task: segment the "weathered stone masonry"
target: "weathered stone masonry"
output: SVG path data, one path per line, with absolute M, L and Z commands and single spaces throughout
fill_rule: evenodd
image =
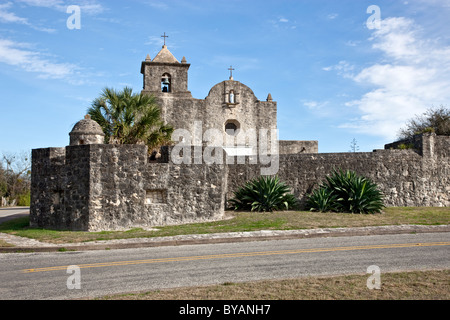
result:
M 121 230 L 136 227 L 148 227 L 171 224 L 217 220 L 223 218 L 226 202 L 237 188 L 249 180 L 259 175 L 261 166 L 257 164 L 215 164 L 211 165 L 193 164 L 174 164 L 170 161 L 155 163 L 148 162 L 146 146 L 137 145 L 81 145 L 62 148 L 33 149 L 31 225 L 48 228 L 95 231 L 102 230 Z M 418 150 L 378 150 L 368 153 L 302 154 L 280 155 L 278 176 L 289 185 L 302 204 L 306 197 L 334 168 L 351 169 L 374 180 L 385 195 L 385 205 L 390 206 L 450 206 L 450 165 L 449 160 L 450 138 L 432 134 L 417 136 L 423 146 Z
M 373 152 L 361 153 L 298 154 L 280 155 L 280 167 L 278 176 L 290 186 L 294 193 L 303 205 L 306 200 L 307 195 L 324 180 L 325 176 L 331 173 L 333 169 L 353 170 L 360 174 L 370 178 L 378 184 L 385 197 L 385 205 L 390 206 L 450 206 L 450 137 L 425 134 L 416 136 L 418 149 L 409 149 L 405 150 L 389 149 L 391 145 L 386 145 L 386 150 L 377 150 Z M 235 165 L 229 167 L 227 197 L 231 198 L 235 189 L 247 181 L 259 175 L 259 168 L 254 165 Z
M 227 167 L 223 165 L 176 165 L 172 163 L 148 163 L 147 146 L 135 145 L 80 145 L 57 149 L 53 148 L 33 150 L 32 187 L 31 225 L 48 228 L 92 231 L 105 230 L 122 230 L 137 227 L 149 228 L 153 226 L 213 220 L 221 219 L 225 208 L 226 175 Z
M 261 174 L 261 168 L 268 165 L 250 164 L 248 157 L 245 164 L 227 164 L 224 157 L 223 164 L 207 164 L 201 159 L 197 158 L 189 163 L 176 164 L 171 161 L 172 146 L 163 148 L 161 158 L 155 161 L 149 161 L 146 145 L 102 145 L 104 134 L 97 123 L 87 117 L 75 125 L 70 135 L 70 145 L 64 148 L 36 149 L 32 151 L 32 174 L 30 220 L 31 226 L 58 229 L 93 231 L 108 230 L 122 230 L 136 227 L 147 228 L 164 225 L 216 220 L 223 219 L 227 201 L 239 187 L 251 179 Z M 277 174 L 292 190 L 299 200 L 300 204 L 304 204 L 307 196 L 334 169 L 350 169 L 375 181 L 385 195 L 385 205 L 390 206 L 450 206 L 450 137 L 423 134 L 406 141 L 401 141 L 386 145 L 384 150 L 365 153 L 318 153 L 318 141 L 279 141 L 279 169 Z M 251 89 L 232 78 L 215 85 L 204 100 L 193 99 L 187 87 L 189 65 L 184 57 L 180 64 L 165 46 L 152 61 L 149 56 L 142 64 L 141 71 L 144 76 L 143 94 L 155 94 L 161 107 L 164 120 L 178 129 L 184 129 L 192 133 L 199 128 L 195 125 L 201 122 L 200 138 L 207 129 L 219 129 L 225 140 L 229 134 L 225 130 L 232 127 L 236 136 L 251 129 L 276 129 L 277 104 L 269 93 L 265 102 L 257 99 Z M 191 141 L 193 145 L 204 145 L 204 141 Z M 398 149 L 402 144 L 412 148 L 405 150 Z M 191 152 L 192 157 L 198 156 L 195 152 Z

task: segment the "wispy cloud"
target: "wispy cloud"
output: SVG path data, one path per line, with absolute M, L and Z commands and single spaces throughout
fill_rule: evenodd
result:
M 450 47 L 441 45 L 439 39 L 431 39 L 425 36 L 419 26 L 413 20 L 405 18 L 389 18 L 382 21 L 381 29 L 375 30 L 369 40 L 373 42 L 372 48 L 383 53 L 383 62 L 377 62 L 363 69 L 358 73 L 354 75 L 345 72 L 355 83 L 374 88 L 365 94 L 360 99 L 347 102 L 347 106 L 354 109 L 361 115 L 355 120 L 342 124 L 341 128 L 351 128 L 363 133 L 380 136 L 389 139 L 395 139 L 399 129 L 407 120 L 433 106 L 444 104 L 450 100 Z
M 306 100 L 302 100 L 301 102 L 304 107 L 305 107 L 312 112 L 317 116 L 326 118 L 333 114 L 335 111 L 330 105 L 330 101 L 324 101 Z
M 336 19 L 336 18 L 340 15 L 336 13 L 332 13 L 327 15 L 327 19 L 332 20 Z
M 343 60 L 341 61 L 335 65 L 322 68 L 322 70 L 327 71 L 335 71 L 340 75 L 344 77 L 349 78 L 353 77 L 353 73 L 355 69 L 355 66 L 349 63 L 348 61 Z
M 145 4 L 155 9 L 159 9 L 166 10 L 170 8 L 170 6 L 166 3 L 162 2 L 150 1 L 145 1 Z
M 41 53 L 27 49 L 31 45 L 24 43 L 19 43 L 4 39 L 0 39 L 0 63 L 4 63 L 8 65 L 20 68 L 28 72 L 36 73 L 40 78 L 47 79 L 63 79 L 70 80 L 70 77 L 74 75 L 79 69 L 76 65 L 67 63 L 57 63 L 45 58 Z
M 19 17 L 13 13 L 8 11 L 12 6 L 12 2 L 8 2 L 0 5 L 0 22 L 9 23 L 13 23 L 28 24 L 28 20 L 25 18 Z
M 162 38 L 157 36 L 149 36 L 145 42 L 144 44 L 146 45 L 150 45 L 161 46 L 165 43 L 164 42 Z M 172 45 L 171 46 L 172 48 Z
M 9 9 L 14 5 L 10 2 L 6 2 L 8 3 L 1 4 L 0 7 L 0 22 L 3 23 L 13 23 L 25 25 L 33 29 L 40 31 L 48 32 L 50 33 L 55 32 L 55 29 L 47 28 L 38 26 L 33 24 L 29 22 L 27 18 L 20 17 L 18 16 L 14 13 L 9 11 Z
M 280 16 L 275 19 L 272 19 L 268 20 L 268 23 L 274 27 L 276 28 L 291 29 L 295 29 L 297 28 L 296 23 L 295 21 L 291 21 L 291 20 L 283 16 Z
M 49 8 L 54 9 L 60 11 L 66 12 L 68 5 L 78 5 L 83 13 L 94 15 L 104 12 L 106 10 L 104 6 L 95 0 L 80 0 L 74 1 L 52 0 L 16 0 L 17 3 L 21 3 L 30 6 Z

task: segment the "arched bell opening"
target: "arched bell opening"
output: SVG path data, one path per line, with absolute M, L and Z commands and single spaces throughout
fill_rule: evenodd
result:
M 162 76 L 161 81 L 161 90 L 162 92 L 166 92 L 168 93 L 172 91 L 172 83 L 170 74 L 166 73 L 165 72 Z

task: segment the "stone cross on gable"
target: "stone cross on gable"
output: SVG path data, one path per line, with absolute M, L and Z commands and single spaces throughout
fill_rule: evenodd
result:
M 230 78 L 228 79 L 233 80 L 233 78 L 232 73 L 234 69 L 235 71 L 234 67 L 233 69 L 231 65 L 230 68 L 227 69 L 230 71 Z

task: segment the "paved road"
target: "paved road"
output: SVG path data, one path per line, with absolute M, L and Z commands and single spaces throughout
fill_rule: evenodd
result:
M 18 218 L 23 217 L 29 215 L 29 207 L 14 207 L 10 208 L 0 208 L 0 224 L 9 220 Z
M 265 279 L 290 278 L 313 275 L 349 274 L 354 273 L 364 274 L 369 266 L 376 265 L 384 272 L 401 270 L 438 269 L 450 268 L 450 233 L 435 233 L 431 234 L 414 234 L 306 239 L 200 245 L 113 250 L 51 253 L 0 254 L 0 299 L 67 299 L 85 297 L 93 297 L 124 292 L 131 292 L 155 289 L 246 281 Z M 72 274 L 67 273 L 67 268 L 70 264 L 80 266 L 81 289 L 68 289 L 67 280 Z

